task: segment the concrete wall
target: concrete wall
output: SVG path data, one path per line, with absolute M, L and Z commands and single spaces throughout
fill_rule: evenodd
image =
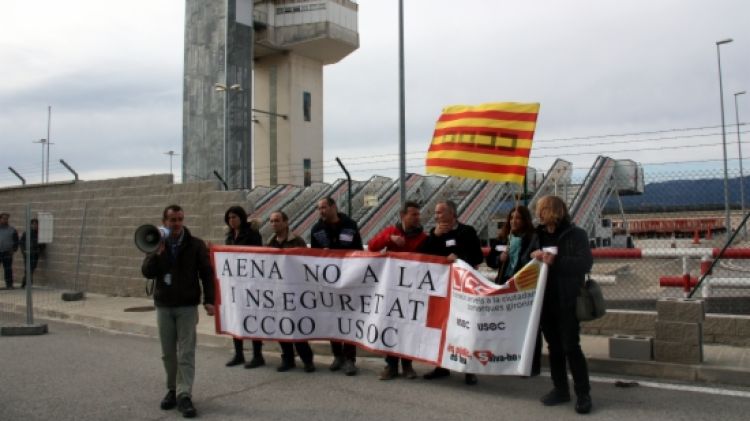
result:
M 11 213 L 11 223 L 20 233 L 24 230 L 26 205 L 30 204 L 33 216 L 39 211 L 52 212 L 54 220 L 53 242 L 49 245 L 37 268 L 34 281 L 36 285 L 87 291 L 122 296 L 145 296 L 144 283 L 140 270 L 143 254 L 134 247 L 133 239 L 135 228 L 146 223 L 159 225 L 163 208 L 173 202 L 185 208 L 185 223 L 192 233 L 208 241 L 223 244 L 225 228 L 223 217 L 225 210 L 232 205 L 249 206 L 242 191 L 220 191 L 216 182 L 202 182 L 182 184 L 173 184 L 171 175 L 155 175 L 151 176 L 73 183 L 60 183 L 0 189 L 0 210 Z M 14 257 L 14 271 L 17 287 L 23 275 L 23 259 L 18 252 Z M 78 277 L 76 273 L 84 207 L 87 213 L 83 232 L 83 245 L 80 249 L 80 264 Z
M 608 310 L 607 314 L 598 320 L 582 323 L 581 328 L 582 333 L 608 336 L 618 334 L 623 334 L 655 337 L 655 327 L 658 313 L 651 311 Z M 738 346 L 750 346 L 750 316 L 714 314 L 706 314 L 703 324 L 703 342 L 707 344 L 724 344 Z

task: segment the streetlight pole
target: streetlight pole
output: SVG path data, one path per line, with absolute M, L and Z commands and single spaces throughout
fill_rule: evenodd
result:
M 51 121 L 51 106 L 48 106 L 48 115 L 47 134 L 47 138 L 46 147 L 47 151 L 46 170 L 46 179 L 45 179 L 48 184 L 49 181 L 49 166 L 50 152 L 49 148 L 51 143 L 50 133 Z
M 231 106 L 230 97 L 231 91 L 240 92 L 244 90 L 240 84 L 233 84 L 229 86 L 225 83 L 215 83 L 214 86 L 215 91 L 224 93 L 224 125 L 223 170 L 224 174 L 221 174 L 225 180 L 229 180 L 229 184 L 231 184 L 233 189 L 237 187 L 233 183 L 229 173 L 229 156 L 230 124 L 231 120 L 229 115 Z
M 47 139 L 42 138 L 37 141 L 33 141 L 32 143 L 37 143 L 41 144 L 42 148 L 41 165 L 41 183 L 43 184 L 45 181 L 45 144 L 47 143 Z
M 170 175 L 173 175 L 173 157 L 180 154 L 176 154 L 173 150 L 170 150 L 166 152 L 163 154 L 169 155 L 170 163 Z
M 723 160 L 724 180 L 725 217 L 726 233 L 730 236 L 732 231 L 729 200 L 729 194 L 727 160 L 726 138 L 725 121 L 723 97 L 723 90 L 721 66 L 720 51 L 720 45 L 730 43 L 734 40 L 730 38 L 716 42 L 718 65 L 720 96 L 721 123 L 722 131 Z
M 742 150 L 740 131 L 740 124 L 738 108 L 738 96 L 746 93 L 746 91 L 735 92 L 734 95 L 735 113 L 736 119 L 739 163 L 740 175 L 740 189 L 741 211 L 743 218 L 745 213 L 744 183 L 743 163 Z M 743 226 L 743 238 L 747 238 L 747 230 L 746 226 Z
M 405 101 L 404 60 L 404 33 L 403 0 L 399 0 L 399 181 L 400 199 L 401 207 L 403 207 L 406 201 L 406 174 L 405 151 Z

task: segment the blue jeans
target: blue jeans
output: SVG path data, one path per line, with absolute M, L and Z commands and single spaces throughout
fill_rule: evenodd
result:
M 5 282 L 7 287 L 12 287 L 13 285 L 12 257 L 12 252 L 0 252 L 0 259 L 2 263 L 4 270 L 4 274 Z

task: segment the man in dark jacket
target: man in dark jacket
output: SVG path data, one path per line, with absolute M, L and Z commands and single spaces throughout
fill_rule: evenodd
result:
M 318 211 L 321 219 L 311 228 L 311 248 L 349 250 L 363 251 L 363 246 L 357 223 L 346 215 L 338 212 L 334 198 L 328 197 L 318 201 Z M 347 376 L 353 376 L 357 374 L 356 362 L 356 347 L 351 344 L 346 344 L 336 341 L 331 341 L 331 347 L 334 360 L 329 369 L 335 371 L 342 369 Z
M 426 254 L 441 256 L 445 256 L 449 262 L 453 262 L 457 259 L 461 259 L 473 267 L 477 267 L 484 259 L 480 241 L 475 229 L 471 226 L 460 223 L 457 219 L 457 208 L 455 203 L 451 201 L 438 202 L 435 209 L 435 218 L 436 226 L 431 230 L 429 235 L 420 247 L 419 251 Z M 450 375 L 450 370 L 441 367 L 437 367 L 432 371 L 423 376 L 427 380 L 442 378 Z M 478 381 L 476 375 L 468 373 L 464 376 L 466 384 L 475 385 Z
M 271 213 L 269 220 L 273 233 L 267 244 L 268 247 L 285 249 L 288 248 L 307 248 L 306 241 L 289 230 L 288 216 L 285 212 L 278 210 Z M 282 351 L 281 358 L 282 362 L 276 371 L 283 372 L 288 371 L 296 366 L 294 350 L 296 348 L 298 354 L 304 365 L 304 372 L 315 372 L 315 366 L 313 362 L 313 353 L 312 349 L 307 341 L 294 342 L 294 343 L 283 341 L 279 343 Z
M 30 230 L 31 234 L 29 238 L 30 240 L 30 265 L 31 279 L 33 279 L 33 273 L 37 266 L 40 255 L 45 249 L 46 245 L 38 242 L 39 232 L 39 222 L 37 218 L 30 219 Z M 20 246 L 25 264 L 27 257 L 26 248 L 27 234 L 25 231 L 20 238 Z M 22 289 L 26 286 L 27 278 L 25 273 L 23 279 L 21 286 Z
M 162 357 L 167 377 L 168 392 L 161 402 L 160 407 L 165 410 L 177 407 L 184 417 L 191 418 L 197 414 L 192 402 L 192 388 L 195 366 L 196 330 L 198 319 L 197 305 L 201 302 L 201 283 L 203 294 L 203 303 L 206 313 L 210 316 L 214 315 L 214 294 L 212 278 L 213 275 L 206 246 L 203 240 L 192 236 L 189 230 L 183 226 L 184 212 L 179 205 L 170 205 L 163 210 L 163 224 L 169 231 L 169 235 L 164 239 L 155 253 L 148 254 L 143 261 L 142 272 L 146 278 L 155 279 L 154 299 L 156 308 L 158 330 L 162 348 Z
M 0 214 L 0 264 L 3 264 L 6 288 L 11 289 L 13 288 L 13 280 L 12 261 L 13 253 L 17 251 L 19 244 L 18 234 L 15 228 L 9 225 L 9 214 L 4 212 Z

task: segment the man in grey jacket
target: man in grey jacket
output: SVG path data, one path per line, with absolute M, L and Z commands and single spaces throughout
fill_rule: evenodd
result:
M 18 234 L 15 228 L 9 225 L 9 214 L 4 212 L 0 214 L 0 260 L 4 270 L 4 277 L 7 289 L 13 289 L 13 280 L 12 261 L 13 253 L 18 250 L 19 243 Z

